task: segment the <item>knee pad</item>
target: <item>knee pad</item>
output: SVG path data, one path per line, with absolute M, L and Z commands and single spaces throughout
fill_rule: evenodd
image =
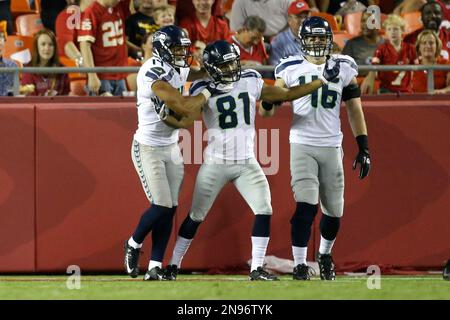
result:
M 320 231 L 322 236 L 327 240 L 331 241 L 335 239 L 339 230 L 340 226 L 340 218 L 338 217 L 332 217 L 328 215 L 324 214 L 323 213 L 320 223 Z
M 252 236 L 257 237 L 269 237 L 270 233 L 270 227 L 271 215 L 255 215 L 255 219 L 253 225 Z
M 189 239 L 193 239 L 201 222 L 195 221 L 192 219 L 190 215 L 189 214 L 183 222 L 179 230 L 178 235 L 184 238 Z
M 307 223 L 311 226 L 313 222 L 318 210 L 318 206 L 317 204 L 313 205 L 305 202 L 297 202 L 297 206 L 295 212 L 290 220 L 291 224 L 296 224 L 302 222 Z

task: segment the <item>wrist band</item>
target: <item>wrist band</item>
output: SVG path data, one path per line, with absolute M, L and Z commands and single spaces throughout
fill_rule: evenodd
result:
M 261 106 L 264 110 L 269 111 L 273 109 L 274 105 L 275 104 L 266 101 L 262 101 L 261 104 Z
M 366 135 L 360 135 L 356 137 L 356 139 L 357 143 L 360 150 L 367 150 L 369 149 L 368 144 L 368 136 Z

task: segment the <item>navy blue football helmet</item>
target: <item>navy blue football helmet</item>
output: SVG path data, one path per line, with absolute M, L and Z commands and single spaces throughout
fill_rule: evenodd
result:
M 235 45 L 223 40 L 218 40 L 207 45 L 203 53 L 203 63 L 206 70 L 216 83 L 230 83 L 238 81 L 240 78 L 241 74 L 240 55 L 239 48 Z
M 161 28 L 156 31 L 153 36 L 153 54 L 172 66 L 175 67 L 189 67 L 191 62 L 191 55 L 190 50 L 191 42 L 184 30 L 177 26 L 173 25 L 169 25 Z
M 300 40 L 302 51 L 306 54 L 315 57 L 321 57 L 329 55 L 332 51 L 333 43 L 333 34 L 331 28 L 329 24 L 325 19 L 315 16 L 306 18 L 299 30 L 299 34 L 298 35 Z

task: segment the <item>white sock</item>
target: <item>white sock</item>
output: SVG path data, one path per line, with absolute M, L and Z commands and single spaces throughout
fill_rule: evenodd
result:
M 156 267 L 160 267 L 161 269 L 162 265 L 162 262 L 158 261 L 156 261 L 150 260 L 148 268 L 148 270 L 154 269 L 152 268 Z
M 178 235 L 177 239 L 173 252 L 170 264 L 176 265 L 179 269 L 180 268 L 181 262 L 189 247 L 193 239 L 189 239 L 179 236 Z
M 322 254 L 330 254 L 334 243 L 335 241 L 335 239 L 330 241 L 331 240 L 327 240 L 321 236 L 320 246 L 319 249 L 319 253 Z
M 253 237 L 252 235 L 251 239 L 252 243 L 252 256 L 251 271 L 255 270 L 259 267 L 262 267 L 264 262 L 265 255 L 269 240 L 269 237 Z
M 133 237 L 130 237 L 129 241 L 128 239 L 128 245 L 129 245 L 135 249 L 138 249 L 142 247 L 142 244 L 138 244 L 138 243 L 134 241 Z
M 294 259 L 294 266 L 296 266 L 300 264 L 307 264 L 306 260 L 307 256 L 307 247 L 300 247 L 292 246 L 292 250 Z

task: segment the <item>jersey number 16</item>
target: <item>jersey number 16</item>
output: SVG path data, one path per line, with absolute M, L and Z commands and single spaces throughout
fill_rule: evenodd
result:
M 312 107 L 317 108 L 319 101 L 319 96 L 321 97 L 320 102 L 323 108 L 330 109 L 335 108 L 338 95 L 336 91 L 329 89 L 328 85 L 325 85 L 311 93 L 311 103 Z M 306 84 L 305 76 L 299 76 L 299 84 L 302 85 Z M 318 76 L 312 74 L 311 81 L 317 80 Z

